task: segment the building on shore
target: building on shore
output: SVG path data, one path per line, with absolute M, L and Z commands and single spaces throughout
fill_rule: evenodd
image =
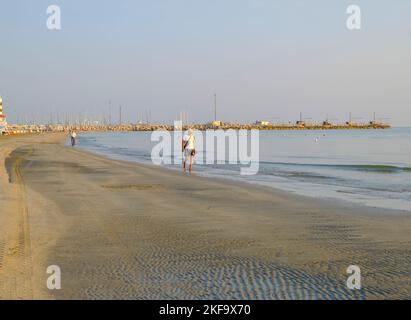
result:
M 259 126 L 270 126 L 271 124 L 271 122 L 270 121 L 260 120 L 261 121 L 256 121 L 255 124 Z
M 209 124 L 213 127 L 219 127 L 223 125 L 223 122 L 219 120 L 215 120 L 213 121 Z

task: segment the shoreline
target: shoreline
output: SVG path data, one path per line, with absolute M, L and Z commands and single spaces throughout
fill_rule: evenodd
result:
M 360 214 L 369 215 L 385 215 L 389 216 L 393 215 L 406 216 L 411 215 L 411 210 L 390 208 L 373 206 L 342 199 L 329 197 L 318 197 L 310 196 L 282 189 L 275 186 L 244 180 L 240 180 L 229 177 L 221 177 L 214 175 L 204 175 L 196 173 L 194 167 L 192 178 L 197 179 L 213 180 L 224 184 L 243 187 L 249 187 L 257 190 L 270 191 L 281 195 L 290 199 L 290 201 L 312 201 L 324 206 L 334 206 L 360 212 Z M 94 156 L 116 162 L 145 167 L 154 170 L 163 170 L 166 172 L 172 172 L 182 177 L 182 170 L 173 167 L 159 166 L 151 164 L 123 159 L 117 159 L 106 154 L 90 151 L 81 147 L 77 147 L 75 150 Z M 189 175 L 186 179 L 190 179 Z
M 198 176 L 186 177 L 167 169 L 111 159 L 82 150 L 67 148 L 61 142 L 66 135 L 50 135 L 0 139 L 1 157 L 6 158 L 12 180 L 0 193 L 1 202 L 8 204 L 8 213 L 1 214 L 0 241 L 5 243 L 5 254 L 0 253 L 0 298 L 26 297 L 57 299 L 137 299 L 207 299 L 355 299 L 374 299 L 400 297 L 409 297 L 408 271 L 411 261 L 410 249 L 411 216 L 390 210 L 347 206 L 317 199 L 308 198 L 267 187 Z M 365 289 L 358 292 L 345 288 L 346 267 L 356 261 L 362 268 Z M 45 288 L 45 268 L 53 263 L 62 268 L 62 290 L 53 292 Z M 12 286 L 14 274 L 25 274 L 26 291 L 1 289 Z M 14 256 L 7 253 L 21 231 L 25 235 L 26 248 L 16 248 L 21 254 Z M 28 216 L 15 220 L 16 212 L 22 211 Z M 8 182 L 3 166 L 0 177 Z M 4 282 L 5 276 L 12 280 Z
M 238 177 L 229 175 L 222 177 L 215 173 L 209 173 L 205 171 L 196 171 L 194 163 L 194 168 L 193 172 L 195 177 L 201 177 L 207 179 L 215 179 L 223 183 L 230 183 L 239 184 L 243 186 L 259 187 L 268 188 L 278 193 L 280 192 L 286 195 L 292 195 L 297 197 L 296 201 L 304 199 L 322 202 L 326 204 L 338 205 L 340 207 L 349 207 L 353 210 L 366 211 L 370 214 L 388 214 L 404 215 L 411 214 L 411 209 L 404 209 L 403 206 L 397 204 L 391 207 L 387 204 L 375 205 L 359 201 L 355 201 L 351 199 L 329 195 L 328 196 L 324 195 L 320 196 L 316 195 L 312 195 L 306 192 L 300 191 L 293 191 L 286 188 L 282 188 L 270 182 L 265 182 L 242 179 L 238 179 Z M 164 170 L 170 170 L 173 172 L 180 173 L 180 172 L 176 165 L 167 166 L 165 165 L 158 166 L 153 164 L 148 161 L 130 160 L 125 158 L 121 155 L 108 154 L 98 150 L 88 150 L 86 146 L 81 146 L 80 144 L 75 148 L 87 153 L 115 161 L 123 162 Z

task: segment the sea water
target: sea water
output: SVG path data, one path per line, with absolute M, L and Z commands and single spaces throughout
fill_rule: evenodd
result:
M 339 199 L 376 207 L 411 211 L 411 128 L 395 128 L 384 130 L 337 130 L 299 131 L 261 131 L 259 141 L 259 170 L 256 175 L 248 176 L 240 175 L 240 165 L 230 164 L 194 164 L 194 171 L 199 175 L 224 177 L 273 187 L 303 195 L 322 198 Z M 78 147 L 116 159 L 146 163 L 151 164 L 151 151 L 156 142 L 151 142 L 151 132 L 134 132 L 120 133 L 116 132 L 102 133 L 79 133 Z M 181 170 L 181 164 L 168 166 L 169 168 Z M 196 150 L 201 153 L 206 150 Z

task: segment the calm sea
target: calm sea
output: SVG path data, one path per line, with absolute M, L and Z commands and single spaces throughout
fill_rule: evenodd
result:
M 266 185 L 307 196 L 345 200 L 370 206 L 411 211 L 411 128 L 395 128 L 387 130 L 359 130 L 307 131 L 260 131 L 260 162 L 258 174 L 251 176 L 243 176 L 239 174 L 239 165 L 226 164 L 212 165 L 204 165 L 196 164 L 194 169 L 199 175 L 224 177 L 254 183 Z M 88 133 L 79 135 L 78 146 L 85 149 L 117 159 L 147 163 L 151 163 L 151 150 L 156 143 L 151 141 L 151 133 L 141 132 L 131 132 L 129 133 Z M 182 166 L 170 165 L 173 170 Z

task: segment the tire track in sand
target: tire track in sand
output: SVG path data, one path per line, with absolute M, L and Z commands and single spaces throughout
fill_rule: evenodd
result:
M 19 151 L 14 151 L 5 159 L 5 164 L 9 177 L 10 185 L 6 187 L 10 190 L 12 200 L 9 207 L 5 207 L 6 221 L 7 225 L 6 234 L 0 246 L 0 298 L 15 299 L 33 299 L 32 280 L 32 271 L 31 254 L 30 235 L 28 221 L 28 212 L 25 187 L 20 168 L 23 161 L 33 151 L 30 149 L 23 152 Z

